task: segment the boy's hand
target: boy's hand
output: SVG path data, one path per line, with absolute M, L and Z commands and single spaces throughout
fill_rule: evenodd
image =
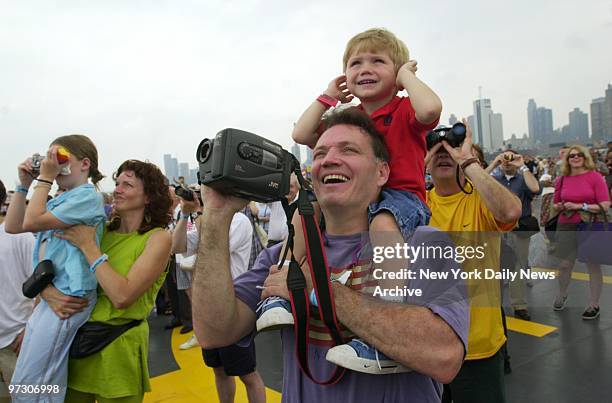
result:
M 347 86 L 346 79 L 346 75 L 342 75 L 333 79 L 329 84 L 327 88 L 323 93 L 343 103 L 347 103 L 351 102 L 354 97 L 349 91 Z
M 418 69 L 416 60 L 410 60 L 400 67 L 397 74 L 396 81 L 396 85 L 398 86 L 398 90 L 401 91 L 405 88 L 402 84 L 402 76 L 408 75 L 415 76 Z

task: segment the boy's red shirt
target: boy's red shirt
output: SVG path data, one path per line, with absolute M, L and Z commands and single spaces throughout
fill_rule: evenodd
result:
M 405 190 L 415 194 L 425 203 L 426 199 L 425 190 L 425 170 L 424 161 L 426 154 L 426 132 L 438 126 L 439 119 L 426 126 L 417 120 L 409 97 L 401 97 L 395 96 L 390 102 L 373 112 L 370 116 L 373 120 L 377 129 L 384 137 L 390 156 L 390 175 L 386 186 L 390 188 Z M 360 104 L 359 109 L 364 110 Z

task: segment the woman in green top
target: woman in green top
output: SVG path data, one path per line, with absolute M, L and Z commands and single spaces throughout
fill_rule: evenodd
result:
M 99 284 L 97 302 L 93 310 L 90 321 L 119 325 L 135 320 L 143 320 L 140 324 L 128 330 L 99 352 L 81 359 L 70 359 L 66 402 L 141 402 L 145 392 L 150 391 L 149 376 L 147 363 L 148 351 L 148 325 L 146 319 L 153 307 L 156 295 L 164 280 L 171 247 L 171 234 L 164 230 L 171 219 L 171 202 L 165 177 L 155 165 L 141 161 L 129 160 L 122 164 L 115 175 L 114 210 L 99 247 L 94 242 L 94 227 L 75 226 L 65 231 L 61 237 L 71 242 L 81 250 L 94 270 Z M 67 296 L 50 286 L 41 294 L 59 317 L 67 317 L 82 309 L 87 304 L 86 300 Z

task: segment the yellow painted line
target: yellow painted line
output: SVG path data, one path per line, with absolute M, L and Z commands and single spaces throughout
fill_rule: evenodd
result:
M 558 329 L 556 327 L 542 324 L 535 322 L 518 319 L 513 317 L 507 316 L 506 318 L 506 322 L 508 330 L 525 334 L 537 337 L 543 337 L 553 332 Z
M 572 271 L 572 279 L 584 281 L 588 281 L 590 280 L 590 276 L 588 273 Z M 548 272 L 553 272 L 557 274 L 559 273 L 559 271 L 555 269 L 541 268 L 532 268 L 533 271 Z M 612 284 L 612 276 L 605 276 L 604 274 L 603 279 L 603 283 L 606 284 Z
M 205 366 L 202 357 L 202 349 L 197 347 L 187 350 L 179 350 L 179 345 L 188 340 L 193 333 L 182 335 L 178 332 L 180 328 L 175 328 L 172 334 L 172 351 L 175 359 L 181 369 L 152 378 L 151 383 L 152 392 L 145 394 L 144 402 L 151 403 L 189 403 L 212 402 L 218 401 L 216 390 L 213 370 Z M 236 382 L 236 392 L 235 403 L 248 403 L 246 390 L 242 382 L 237 377 Z M 281 394 L 269 388 L 266 388 L 266 402 L 281 403 Z

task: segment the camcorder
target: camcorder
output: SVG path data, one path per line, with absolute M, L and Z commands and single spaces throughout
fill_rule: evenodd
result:
M 202 185 L 210 186 L 221 193 L 264 203 L 281 200 L 288 194 L 290 186 L 290 175 L 300 164 L 294 156 L 279 145 L 255 134 L 238 129 L 228 128 L 219 132 L 214 139 L 203 139 L 197 148 L 196 157 L 199 165 L 198 182 Z
M 427 133 L 426 138 L 427 150 L 429 150 L 435 146 L 438 142 L 444 141 L 454 148 L 461 146 L 466 136 L 466 127 L 462 122 L 457 122 L 451 127 L 445 126 L 441 126 Z

